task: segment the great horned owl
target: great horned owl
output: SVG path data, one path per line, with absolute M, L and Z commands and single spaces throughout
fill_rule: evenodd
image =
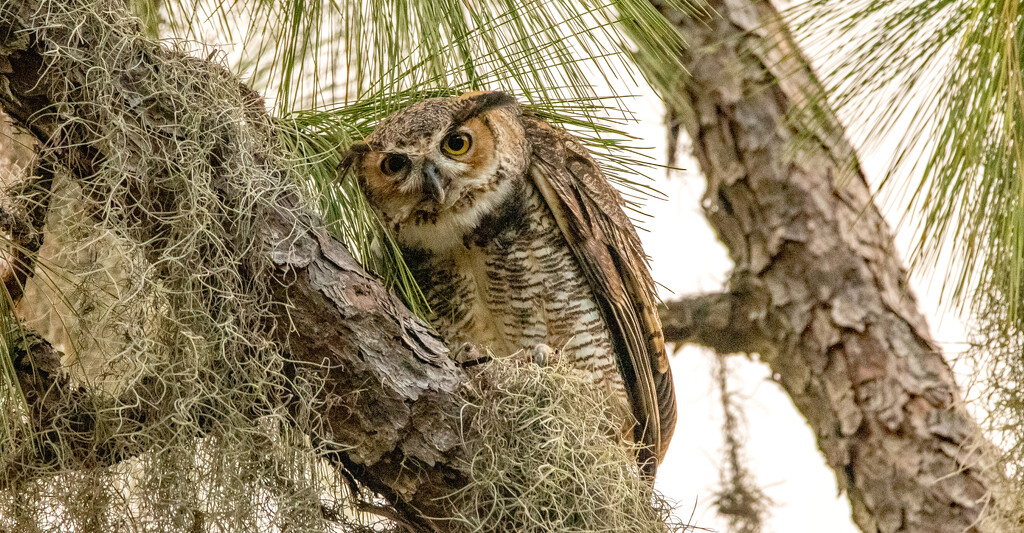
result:
M 475 92 L 456 97 L 427 99 L 386 117 L 366 140 L 352 147 L 346 158 L 371 206 L 393 233 L 432 309 L 434 326 L 452 343 L 468 342 L 503 355 L 544 345 L 560 348 L 573 365 L 606 390 L 613 407 L 636 441 L 644 444 L 639 463 L 651 477 L 666 450 L 675 425 L 676 411 L 672 380 L 656 306 L 655 290 L 635 228 L 623 211 L 623 201 L 583 146 L 571 135 L 523 112 L 513 97 L 503 92 Z

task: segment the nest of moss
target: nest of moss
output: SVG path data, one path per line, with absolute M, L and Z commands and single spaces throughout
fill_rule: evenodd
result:
M 605 397 L 584 375 L 565 365 L 542 367 L 512 358 L 501 358 L 484 365 L 468 387 L 467 434 L 476 436 L 468 445 L 472 459 L 470 484 L 453 496 L 453 530 L 472 532 L 494 531 L 537 532 L 643 532 L 688 531 L 690 527 L 673 519 L 671 506 L 640 475 L 636 464 L 637 448 L 621 441 L 621 426 L 611 412 Z

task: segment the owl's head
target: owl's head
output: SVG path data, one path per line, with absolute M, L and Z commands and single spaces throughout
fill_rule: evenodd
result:
M 529 162 L 530 147 L 525 137 L 520 108 L 513 97 L 501 91 L 468 93 L 457 97 L 428 99 L 396 112 L 384 119 L 364 142 L 355 144 L 346 156 L 346 164 L 352 168 L 366 197 L 383 222 L 390 227 L 402 245 L 434 252 L 463 245 L 465 237 L 486 221 L 488 215 L 522 187 Z

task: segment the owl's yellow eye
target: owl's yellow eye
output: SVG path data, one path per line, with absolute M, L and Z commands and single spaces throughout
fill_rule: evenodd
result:
M 442 142 L 442 148 L 447 154 L 457 156 L 467 153 L 471 145 L 471 139 L 469 135 L 461 132 L 456 132 L 448 135 Z
M 408 166 L 410 160 L 406 156 L 399 154 L 387 154 L 381 161 L 380 168 L 383 173 L 387 175 L 392 175 L 400 172 Z

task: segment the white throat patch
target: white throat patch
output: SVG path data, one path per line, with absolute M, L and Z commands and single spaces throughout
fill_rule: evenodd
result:
M 473 205 L 462 211 L 446 210 L 440 213 L 435 223 L 411 224 L 402 225 L 398 237 L 399 241 L 409 246 L 433 252 L 446 252 L 463 246 L 464 237 L 477 228 L 483 217 L 498 208 L 514 190 L 515 179 L 505 179 L 496 189 L 480 194 Z

